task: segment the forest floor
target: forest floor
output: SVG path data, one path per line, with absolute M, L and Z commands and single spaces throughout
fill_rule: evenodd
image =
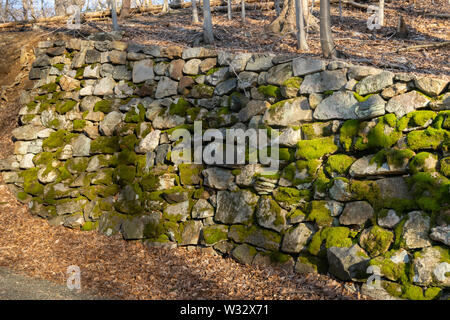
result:
M 51 226 L 44 220 L 30 214 L 26 205 L 20 204 L 11 194 L 5 185 L 0 185 L 0 266 L 31 277 L 45 279 L 61 285 L 66 283 L 66 268 L 72 264 L 81 268 L 82 286 L 90 293 L 115 299 L 364 299 L 352 284 L 342 283 L 324 275 L 312 275 L 304 276 L 273 269 L 256 268 L 240 264 L 228 257 L 224 258 L 203 251 L 178 248 L 173 250 L 149 249 L 139 242 L 126 242 L 119 236 L 107 237 L 96 232 L 86 232 Z M 448 41 L 450 37 L 448 20 L 429 17 L 416 13 L 422 10 L 438 13 L 445 13 L 447 0 L 435 0 L 435 5 L 426 5 L 430 1 L 417 0 L 414 11 L 409 9 L 410 3 L 404 0 L 386 3 L 386 27 L 376 33 L 366 29 L 366 21 L 369 15 L 363 10 L 344 6 L 340 23 L 337 4 L 332 6 L 333 31 L 337 48 L 346 54 L 351 61 L 396 70 L 420 73 L 430 73 L 445 78 L 450 77 L 449 48 L 431 49 L 396 53 L 397 49 L 417 44 Z M 31 30 L 12 30 L 0 32 L 0 159 L 12 154 L 11 130 L 18 126 L 19 92 L 30 87 L 31 83 L 27 76 L 33 57 L 32 49 L 38 40 L 54 39 L 61 36 L 85 36 L 93 31 L 110 31 L 110 20 L 85 22 L 80 32 L 66 31 L 64 25 L 41 25 Z M 274 18 L 274 12 L 247 10 L 247 22 L 243 25 L 238 18 L 228 22 L 225 13 L 214 13 L 213 18 L 217 39 L 215 46 L 219 49 L 239 51 L 288 53 L 320 57 L 320 46 L 318 32 L 308 34 L 310 50 L 306 52 L 297 51 L 293 35 L 277 36 L 265 32 L 264 27 Z M 201 25 L 191 25 L 190 9 L 183 9 L 162 16 L 148 15 L 135 15 L 122 24 L 126 39 L 148 44 L 191 46 L 201 31 Z M 408 39 L 399 39 L 394 34 L 399 13 L 403 14 L 409 27 L 410 35 Z

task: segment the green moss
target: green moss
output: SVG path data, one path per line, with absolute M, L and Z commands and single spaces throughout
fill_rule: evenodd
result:
M 411 128 L 423 126 L 428 122 L 434 120 L 437 114 L 435 112 L 426 110 L 421 110 L 423 111 L 415 111 L 406 115 L 399 120 L 398 125 L 400 130 L 404 130 L 407 128 Z
M 41 152 L 33 157 L 33 162 L 36 166 L 45 165 L 49 164 L 50 163 L 55 159 L 55 155 L 53 153 L 49 152 Z
M 194 86 L 191 92 L 194 91 L 197 93 L 200 98 L 210 98 L 213 96 L 214 88 L 214 87 L 206 85 L 207 84 L 198 84 Z
M 369 97 L 373 95 L 374 94 L 369 94 L 365 96 L 362 96 L 357 93 L 358 92 L 353 92 L 354 96 L 358 101 L 358 102 L 362 102 L 366 101 Z
M 143 232 L 145 238 L 154 240 L 159 238 L 160 237 L 164 234 L 166 230 L 164 226 L 163 222 L 152 220 L 144 227 L 144 231 Z
M 425 165 L 426 160 L 430 158 L 437 160 L 437 156 L 431 153 L 425 152 L 420 152 L 412 158 L 412 159 L 409 163 L 409 167 L 410 171 L 414 174 L 419 172 L 430 171 L 435 171 L 435 168 L 427 168 Z
M 439 112 L 432 125 L 433 128 L 438 129 L 450 129 L 450 110 L 445 110 Z
M 139 104 L 136 111 L 135 107 L 134 109 L 133 107 L 129 112 L 126 113 L 124 121 L 127 123 L 137 123 L 145 121 L 145 109 L 143 105 L 141 104 Z
M 210 226 L 207 226 L 203 227 L 202 232 L 203 239 L 206 245 L 213 245 L 221 241 L 226 240 L 227 240 L 228 234 L 228 229 L 226 226 L 218 225 L 214 225 Z
M 369 164 L 376 163 L 378 168 L 382 166 L 386 161 L 390 167 L 400 167 L 405 166 L 408 162 L 415 154 L 414 152 L 408 149 L 390 148 L 392 149 L 383 149 L 376 153 L 374 157 L 372 157 Z
M 343 147 L 344 147 L 345 151 L 350 151 L 351 145 L 352 147 L 354 136 L 355 138 L 358 133 L 360 124 L 358 120 L 352 119 L 345 121 L 345 122 L 340 129 L 340 142 Z
M 204 168 L 203 165 L 193 164 L 181 164 L 178 166 L 180 178 L 183 185 L 191 185 L 198 184 L 201 180 L 201 173 Z
M 322 250 L 322 244 L 324 244 L 325 249 L 332 247 L 348 247 L 352 246 L 353 242 L 350 236 L 350 229 L 345 227 L 325 227 L 314 234 L 309 245 L 308 249 L 309 253 L 315 256 L 323 256 L 326 254 L 326 250 Z
M 367 136 L 368 141 L 367 146 L 368 149 L 383 148 L 389 148 L 397 142 L 401 138 L 402 134 L 401 130 L 397 129 L 397 122 L 396 118 L 394 114 L 385 114 L 387 115 L 378 118 L 378 122 L 370 131 Z
M 100 112 L 107 113 L 111 112 L 112 108 L 112 102 L 109 100 L 101 100 L 97 102 L 96 102 L 94 106 L 94 112 Z
M 302 202 L 303 201 L 308 201 L 310 197 L 309 190 L 299 190 L 295 188 L 285 187 L 279 187 L 273 192 L 273 196 L 275 200 L 281 203 L 286 203 L 290 205 L 296 205 Z
M 331 216 L 331 212 L 327 207 L 327 201 L 312 201 L 310 204 L 310 209 L 307 218 L 308 221 L 312 221 L 316 223 L 319 227 L 330 226 L 331 226 L 333 221 L 333 217 Z
M 118 142 L 119 138 L 115 136 L 111 137 L 101 136 L 91 142 L 91 145 L 90 152 L 96 154 L 104 153 L 107 154 L 111 154 L 116 152 L 119 151 L 120 147 Z
M 402 288 L 399 284 L 386 281 L 383 281 L 381 284 L 382 286 L 391 296 L 396 297 L 401 297 L 402 293 Z
M 325 171 L 332 177 L 345 175 L 347 174 L 350 167 L 356 159 L 350 156 L 343 154 L 338 154 L 334 155 L 331 155 L 327 160 L 324 167 Z
M 384 253 L 388 249 L 394 238 L 394 234 L 390 231 L 384 229 L 378 226 L 374 226 L 370 228 L 370 229 L 366 239 L 362 242 L 363 247 L 370 256 L 377 256 Z
M 65 65 L 63 64 L 65 63 L 58 63 L 53 65 L 52 66 L 54 67 L 60 71 L 60 72 L 63 71 Z
M 148 173 L 143 176 L 140 182 L 141 185 L 143 190 L 146 191 L 155 191 L 159 186 L 159 176 L 153 173 Z
M 213 68 L 207 71 L 206 75 L 211 75 L 220 70 L 222 68 L 217 67 L 215 68 Z
M 317 177 L 313 183 L 314 191 L 317 193 L 326 193 L 327 191 L 331 186 L 332 181 L 326 176 L 324 172 L 323 167 L 322 167 L 318 170 Z
M 71 158 L 66 161 L 65 166 L 69 171 L 69 172 L 76 173 L 81 173 L 86 171 L 89 161 L 89 159 L 87 158 L 82 157 L 78 157 L 76 158 Z
M 121 165 L 135 165 L 136 161 L 136 154 L 132 151 L 125 149 L 126 150 L 122 150 L 118 155 L 118 164 Z
M 19 173 L 19 175 L 23 180 L 24 181 L 23 186 L 24 192 L 35 196 L 39 196 L 43 194 L 44 189 L 43 185 L 39 183 L 37 176 L 37 174 L 39 170 L 39 168 L 33 168 L 25 170 L 24 170 Z
M 133 166 L 129 166 L 122 164 L 117 166 L 114 170 L 114 177 L 119 184 L 123 186 L 125 185 L 132 184 L 135 178 L 136 174 L 136 168 Z
M 365 200 L 369 202 L 373 205 L 378 201 L 380 192 L 378 185 L 373 181 L 364 181 L 352 180 L 350 186 L 350 190 L 352 197 L 356 200 Z
M 258 92 L 266 96 L 270 97 L 279 98 L 281 97 L 281 93 L 279 87 L 271 85 L 266 85 L 268 86 L 259 86 L 258 88 Z
M 427 300 L 431 300 L 439 298 L 441 294 L 442 290 L 441 288 L 435 287 L 430 287 L 425 290 L 425 299 Z
M 83 129 L 86 125 L 86 120 L 76 119 L 73 122 L 73 129 L 75 130 L 79 130 Z
M 59 87 L 57 83 L 55 82 L 51 83 L 50 83 L 42 86 L 41 89 L 42 90 L 48 93 L 52 93 L 56 91 Z
M 450 193 L 449 188 L 450 184 L 450 180 L 443 176 L 437 173 L 419 172 L 409 177 L 407 181 L 416 201 L 416 202 L 421 209 L 430 212 L 438 212 L 447 203 L 450 198 Z
M 446 130 L 442 129 L 436 129 L 429 127 L 425 130 L 413 131 L 407 134 L 407 142 L 409 147 L 413 150 L 427 149 L 431 149 L 436 150 L 442 145 L 447 147 L 450 142 L 450 132 Z
M 291 77 L 283 82 L 282 85 L 283 86 L 290 88 L 293 88 L 300 89 L 300 86 L 303 80 L 302 78 L 298 77 Z
M 76 71 L 75 79 L 82 79 L 83 77 L 84 72 L 85 68 L 84 66 L 79 68 Z
M 319 159 L 325 155 L 334 153 L 339 149 L 334 142 L 334 137 L 330 137 L 326 137 L 317 139 L 309 140 L 302 140 L 297 143 L 297 147 L 296 156 L 299 159 L 304 159 L 308 160 L 315 159 Z
M 403 286 L 403 291 L 402 298 L 412 300 L 424 300 L 425 298 L 423 294 L 423 291 L 421 287 L 409 284 L 407 284 Z
M 450 178 L 450 157 L 444 157 L 446 158 L 442 158 L 440 162 L 440 172 L 445 176 L 449 178 Z
M 68 131 L 64 130 L 61 129 L 51 133 L 50 136 L 43 141 L 43 148 L 45 151 L 57 149 L 57 148 L 62 147 L 70 142 L 71 139 L 77 136 L 76 134 L 69 133 Z
M 298 258 L 298 262 L 312 267 L 315 271 L 323 274 L 327 273 L 328 267 L 326 259 L 321 259 L 318 257 L 311 255 L 307 253 L 301 253 Z

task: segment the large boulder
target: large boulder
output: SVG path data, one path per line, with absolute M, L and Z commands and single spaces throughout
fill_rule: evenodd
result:
M 327 256 L 329 267 L 329 272 L 344 281 L 357 281 L 365 278 L 369 259 L 362 248 L 361 248 L 356 244 L 349 248 L 343 247 L 331 247 L 327 249 Z
M 219 222 L 227 224 L 237 224 L 235 223 L 247 224 L 251 222 L 253 218 L 253 214 L 258 200 L 257 196 L 251 192 L 247 190 L 241 190 L 236 192 L 222 191 L 217 192 L 217 206 L 216 213 L 214 219 Z

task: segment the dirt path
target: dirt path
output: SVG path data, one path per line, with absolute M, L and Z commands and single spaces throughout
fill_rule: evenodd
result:
M 82 292 L 72 291 L 63 286 L 55 284 L 49 281 L 40 279 L 36 279 L 15 273 L 8 269 L 0 267 L 0 300 L 96 300 L 101 298 Z

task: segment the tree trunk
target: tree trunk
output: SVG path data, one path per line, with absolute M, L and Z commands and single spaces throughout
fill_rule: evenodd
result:
M 210 5 L 210 0 L 203 0 L 203 30 L 204 42 L 207 44 L 213 44 L 214 42 L 214 38 L 212 25 L 212 21 Z
M 323 56 L 326 58 L 336 58 L 336 51 L 334 47 L 334 44 L 331 31 L 331 27 L 330 4 L 330 0 L 320 0 L 320 39 Z
M 111 8 L 111 13 L 113 28 L 114 31 L 119 31 L 119 26 L 117 20 L 116 2 L 116 0 L 110 0 Z
M 246 16 L 245 7 L 245 0 L 241 0 L 241 19 L 244 24 Z
M 232 20 L 232 14 L 231 1 L 233 0 L 227 0 L 227 14 L 228 20 Z
M 386 1 L 382 0 L 379 0 L 379 17 L 378 22 L 380 26 L 383 26 L 384 24 L 384 2 Z
M 166 13 L 170 11 L 169 10 L 168 0 L 164 0 L 162 11 L 162 13 Z
M 197 0 L 191 0 L 192 6 L 192 23 L 197 24 L 195 23 L 199 23 L 198 11 L 197 6 Z
M 275 33 L 286 34 L 286 33 L 295 32 L 296 27 L 295 26 L 295 9 L 294 0 L 283 0 L 283 6 L 279 16 L 268 26 L 268 30 Z
M 303 3 L 307 1 L 308 0 L 295 0 L 296 14 L 297 36 L 297 48 L 301 50 L 307 50 L 309 49 L 307 43 L 305 34 L 303 8 L 304 8 Z
M 122 6 L 120 12 L 120 19 L 125 19 L 129 17 L 130 10 L 131 4 L 131 0 L 122 0 Z
M 274 3 L 276 15 L 277 18 L 279 16 L 281 11 L 280 4 L 280 0 L 274 0 Z
M 54 5 L 55 15 L 57 16 L 61 16 L 65 15 L 65 7 L 64 0 L 56 0 L 54 1 Z

